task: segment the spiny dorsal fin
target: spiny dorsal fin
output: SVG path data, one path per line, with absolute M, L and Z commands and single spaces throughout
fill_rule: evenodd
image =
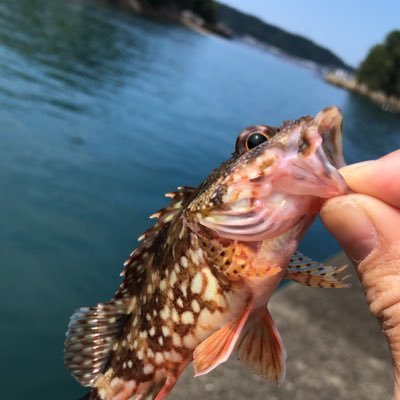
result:
M 172 221 L 172 220 L 180 211 L 185 204 L 187 199 L 190 198 L 196 189 L 191 187 L 186 187 L 180 186 L 176 192 L 170 192 L 165 194 L 164 196 L 172 199 L 170 205 L 163 208 L 150 216 L 150 218 L 157 218 L 155 225 L 139 237 L 139 241 L 151 241 L 153 237 L 157 234 L 162 227 Z
M 64 347 L 64 362 L 75 378 L 84 386 L 91 386 L 98 374 L 102 372 L 109 358 L 112 347 L 119 334 L 125 319 L 126 305 L 123 301 L 113 301 L 108 303 L 101 303 L 94 307 L 83 307 L 77 310 L 72 316 L 68 327 L 67 338 Z
M 242 335 L 237 344 L 237 353 L 240 359 L 246 367 L 252 370 L 263 377 L 279 385 L 284 381 L 286 371 L 285 367 L 286 353 L 281 337 L 269 312 L 266 308 L 250 318 L 248 324 L 244 330 Z
M 155 225 L 139 237 L 141 243 L 130 255 L 128 259 L 124 262 L 124 271 L 120 274 L 125 277 L 114 298 L 126 298 L 137 294 L 140 290 L 142 283 L 146 276 L 149 267 L 153 260 L 154 252 L 152 249 L 157 238 L 160 234 L 176 216 L 180 213 L 182 209 L 187 203 L 195 192 L 196 188 L 180 186 L 177 192 L 166 193 L 166 197 L 172 198 L 171 204 L 150 216 L 150 218 L 157 218 Z
M 332 266 L 326 266 L 307 257 L 298 252 L 296 252 L 292 257 L 289 264 L 284 278 L 294 280 L 306 286 L 328 288 L 347 288 L 351 286 L 349 283 L 344 282 L 350 275 L 343 276 L 338 278 L 339 274 L 346 269 L 347 266 L 336 267 Z

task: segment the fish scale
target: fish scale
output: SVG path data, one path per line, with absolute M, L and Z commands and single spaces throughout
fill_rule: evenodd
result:
M 348 287 L 338 275 L 344 269 L 325 266 L 295 252 L 299 241 L 318 212 L 324 198 L 347 193 L 347 188 L 336 168 L 343 165 L 340 137 L 341 114 L 337 108 L 329 108 L 320 112 L 315 118 L 305 117 L 284 124 L 278 128 L 262 125 L 250 126 L 239 135 L 232 158 L 218 168 L 197 188 L 179 187 L 177 191 L 165 194 L 172 203 L 150 217 L 156 219 L 155 225 L 138 238 L 141 242 L 124 263 L 123 280 L 111 301 L 80 309 L 72 316 L 67 333 L 64 360 L 74 377 L 83 385 L 91 388 L 86 398 L 94 400 L 161 399 L 166 397 L 187 365 L 193 360 L 196 376 L 207 373 L 228 359 L 232 352 L 236 352 L 246 366 L 271 381 L 280 384 L 284 380 L 286 353 L 278 331 L 267 308 L 268 300 L 282 279 L 287 278 L 309 286 L 322 287 Z
M 236 315 L 227 304 L 232 285 L 228 280 L 216 280 L 215 267 L 209 266 L 204 256 L 196 234 L 185 235 L 185 239 L 177 244 L 171 244 L 168 251 L 152 251 L 152 246 L 163 249 L 170 234 L 169 230 L 181 231 L 183 224 L 169 225 L 168 214 L 177 212 L 176 201 L 183 202 L 175 196 L 174 201 L 170 206 L 160 212 L 158 225 L 145 234 L 140 250 L 136 251 L 128 260 L 125 269 L 125 279 L 116 296 L 117 298 L 136 293 L 139 287 L 146 289 L 132 299 L 130 304 L 131 314 L 118 341 L 113 347 L 110 364 L 106 372 L 90 385 L 96 387 L 99 398 L 112 398 L 123 392 L 127 384 L 131 391 L 139 387 L 141 391 L 151 392 L 167 375 L 174 381 L 176 372 L 182 363 L 186 364 L 192 361 L 193 348 L 212 332 L 222 326 Z M 214 320 L 212 325 L 208 319 L 212 314 Z M 116 384 L 127 381 L 126 385 Z M 221 318 L 215 318 L 218 312 Z M 135 376 L 134 380 L 128 378 Z

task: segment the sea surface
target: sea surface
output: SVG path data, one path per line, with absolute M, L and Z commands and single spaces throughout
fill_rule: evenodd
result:
M 256 48 L 210 36 L 203 36 L 180 27 L 130 15 L 123 11 L 88 1 L 4 0 L 0 3 L 0 289 L 0 375 L 2 399 L 76 399 L 85 393 L 64 368 L 62 358 L 64 336 L 70 315 L 77 307 L 110 299 L 119 282 L 122 263 L 137 243 L 136 239 L 150 224 L 147 216 L 167 203 L 162 195 L 180 185 L 196 185 L 232 153 L 236 135 L 246 126 L 257 123 L 275 124 L 306 114 L 314 114 L 328 105 L 338 105 L 344 112 L 344 144 L 347 161 L 352 162 L 378 157 L 400 147 L 400 118 L 385 113 L 366 101 L 324 83 L 317 73 Z M 321 260 L 338 250 L 338 246 L 318 222 L 311 229 L 301 246 L 304 253 Z

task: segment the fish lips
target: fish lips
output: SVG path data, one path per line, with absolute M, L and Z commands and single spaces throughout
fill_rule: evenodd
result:
M 342 133 L 342 127 L 343 119 L 341 110 L 337 107 L 328 107 L 318 113 L 314 119 L 312 125 L 315 128 L 322 139 L 322 148 L 332 166 L 338 169 L 346 165 L 343 156 Z
M 335 107 L 330 107 L 319 112 L 310 125 L 304 128 L 299 137 L 297 154 L 290 157 L 282 158 L 281 174 L 280 179 L 276 179 L 276 184 L 282 191 L 296 195 L 306 195 L 318 197 L 323 199 L 345 194 L 349 194 L 349 189 L 338 169 L 345 165 L 342 147 L 342 114 L 339 108 Z

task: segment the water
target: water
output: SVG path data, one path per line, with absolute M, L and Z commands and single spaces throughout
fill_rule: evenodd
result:
M 399 147 L 400 120 L 381 111 L 364 100 L 325 84 L 312 72 L 256 49 L 217 38 L 201 36 L 178 27 L 128 15 L 120 11 L 88 2 L 56 2 L 49 0 L 4 0 L 0 5 L 0 201 L 1 311 L 2 399 L 77 399 L 83 392 L 63 367 L 62 356 L 64 334 L 70 315 L 75 308 L 109 299 L 117 286 L 122 262 L 136 244 L 136 237 L 149 226 L 148 215 L 166 204 L 162 194 L 180 185 L 196 185 L 232 151 L 236 135 L 246 126 L 255 123 L 279 124 L 282 120 L 315 113 L 327 105 L 339 105 L 344 112 L 346 157 L 349 162 L 377 157 Z M 302 245 L 303 252 L 321 260 L 339 248 L 318 223 L 312 229 Z

